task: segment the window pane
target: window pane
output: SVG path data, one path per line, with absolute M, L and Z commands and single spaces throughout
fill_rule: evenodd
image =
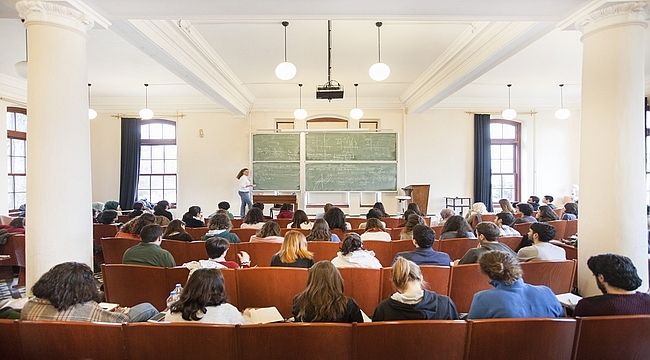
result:
M 150 131 L 149 136 L 150 134 L 150 139 L 162 139 L 162 124 L 160 123 L 152 123 L 154 124 L 150 124 Z
M 18 174 L 23 174 L 26 172 L 25 169 L 25 158 L 17 157 L 13 157 L 12 160 L 12 165 L 13 173 Z
M 176 176 L 164 176 L 164 189 L 167 190 L 175 190 L 176 188 Z
M 491 159 L 498 159 L 501 157 L 500 146 L 498 145 L 491 145 Z
M 161 190 L 152 190 L 151 193 L 151 198 L 148 200 L 152 202 L 152 203 L 156 203 L 164 199 L 163 196 L 163 191 Z
M 152 174 L 163 174 L 164 172 L 164 165 L 165 161 L 163 160 L 152 160 L 151 163 L 151 170 Z
M 514 163 L 512 160 L 502 160 L 501 163 L 501 172 L 504 173 L 513 173 L 514 171 L 514 167 L 513 169 Z
M 11 155 L 11 139 L 7 139 L 7 154 L 8 156 Z
M 164 146 L 152 146 L 151 149 L 151 158 L 154 159 L 164 159 Z
M 171 203 L 176 203 L 176 191 L 174 190 L 165 190 L 164 193 L 164 199 L 170 202 Z
M 10 193 L 14 192 L 14 178 L 13 176 L 9 176 L 7 177 L 8 183 L 8 192 Z
M 503 175 L 503 187 L 506 188 L 514 188 L 514 175 Z
M 145 145 L 141 146 L 141 153 L 140 155 L 141 159 L 150 159 L 151 157 L 151 146 L 150 146 Z
M 25 114 L 19 113 L 15 113 L 16 119 L 16 131 L 27 132 L 27 117 Z
M 22 140 L 12 139 L 12 147 L 13 145 L 12 151 L 12 155 L 15 156 L 26 156 L 25 141 Z
M 17 209 L 17 206 L 15 206 L 14 198 L 14 194 L 13 193 L 9 193 L 8 196 L 8 209 L 13 210 L 13 209 Z
M 502 124 L 498 123 L 493 123 L 491 124 L 490 125 L 490 138 L 493 139 L 501 139 L 503 138 L 502 131 Z
M 151 161 L 149 160 L 141 160 L 140 163 L 140 174 L 151 174 Z
M 148 190 L 139 190 L 138 193 L 138 199 L 146 199 L 151 200 L 150 193 Z
M 501 145 L 500 148 L 501 154 L 501 158 L 504 159 L 514 159 L 514 146 L 512 145 Z
M 141 128 L 141 139 L 149 139 L 150 137 L 149 133 L 149 129 L 150 129 L 148 124 L 146 125 L 142 125 Z
M 26 193 L 16 193 L 15 196 L 15 200 L 16 208 L 20 207 L 21 205 L 26 204 Z
M 492 160 L 491 163 L 491 172 L 494 173 L 500 173 L 501 171 L 500 165 L 500 161 L 498 160 Z
M 163 139 L 175 139 L 176 137 L 175 130 L 175 125 L 163 124 Z
M 177 159 L 177 146 L 175 145 L 168 145 L 164 146 L 165 159 Z
M 139 180 L 138 187 L 140 189 L 146 190 L 150 189 L 150 177 L 148 176 L 139 176 Z
M 15 130 L 14 113 L 12 112 L 7 112 L 6 114 L 6 118 L 7 130 Z M 10 206 L 10 210 L 14 208 Z
M 8 173 L 13 173 L 12 168 L 12 159 L 11 157 L 7 157 L 7 169 Z
M 492 175 L 491 180 L 493 189 L 494 188 L 499 188 L 502 186 L 501 181 L 501 175 Z
M 165 160 L 165 174 L 169 174 L 176 173 L 177 171 L 177 160 Z
M 503 124 L 503 139 L 514 139 L 516 138 L 515 133 L 516 128 L 513 125 Z
M 163 189 L 163 176 L 151 176 L 151 189 Z
M 15 185 L 15 192 L 25 192 L 26 190 L 26 176 L 16 176 L 14 177 Z
M 514 189 L 503 189 L 502 196 L 510 201 L 514 201 Z
M 501 195 L 501 189 L 492 187 L 492 196 L 493 202 L 497 202 L 502 198 Z

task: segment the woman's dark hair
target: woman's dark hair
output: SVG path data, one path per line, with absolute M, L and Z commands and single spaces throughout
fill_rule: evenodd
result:
M 236 177 L 238 179 L 240 179 L 244 174 L 244 172 L 248 170 L 248 168 L 244 168 L 242 169 L 241 169 Z
M 104 224 L 114 224 L 118 216 L 118 212 L 114 210 L 105 210 L 100 213 L 100 214 L 98 218 L 99 223 Z
M 514 282 L 522 277 L 523 273 L 519 264 L 515 256 L 507 252 L 499 251 L 488 251 L 479 257 L 478 262 L 482 273 L 486 275 L 492 280 L 498 280 L 503 282 L 508 285 L 512 285 Z
M 283 203 L 280 209 L 281 211 L 284 210 L 291 210 L 293 209 L 293 205 L 289 203 Z
M 218 204 L 218 209 L 230 210 L 230 206 L 229 202 L 225 201 L 223 201 Z
M 166 230 L 163 235 L 163 239 L 167 238 L 167 237 L 177 233 L 181 234 L 186 233 L 187 233 L 185 229 L 183 227 L 185 224 L 182 220 L 178 219 L 174 219 L 167 225 Z
M 229 219 L 227 215 L 219 214 L 215 214 L 210 220 L 210 221 L 208 226 L 209 230 L 229 230 L 232 228 L 232 224 Z
M 341 229 L 341 231 L 346 231 L 345 215 L 341 209 L 337 207 L 333 207 L 325 213 L 323 218 L 328 222 L 329 229 Z
M 230 245 L 230 241 L 220 237 L 216 236 L 207 239 L 205 245 L 206 251 L 210 259 L 215 259 L 223 256 L 224 252 L 229 249 Z
M 370 208 L 366 215 L 366 219 L 370 219 L 373 218 L 377 219 L 381 219 L 382 215 L 381 211 L 375 208 Z
M 245 216 L 243 220 L 243 223 L 252 224 L 261 223 L 259 222 L 264 222 L 264 217 L 263 213 L 260 209 L 256 208 L 251 208 Z
M 40 277 L 31 289 L 35 297 L 47 300 L 59 311 L 64 311 L 77 304 L 81 304 L 90 301 L 99 301 L 100 295 L 98 291 L 92 271 L 88 265 L 82 263 L 72 262 L 67 262 L 56 265 Z
M 344 294 L 343 280 L 337 268 L 330 261 L 324 260 L 318 262 L 309 269 L 307 285 L 306 289 L 294 297 L 294 304 L 298 311 L 296 319 L 300 320 L 304 319 L 308 310 L 313 311 L 314 318 L 310 321 L 333 321 L 342 317 L 344 313 L 348 301 Z
M 414 210 L 408 209 L 404 212 L 403 217 L 404 218 L 402 219 L 407 220 L 410 215 L 417 214 Z M 403 224 L 402 226 L 399 227 L 403 227 Z
M 131 220 L 124 224 L 120 230 L 122 232 L 137 235 L 139 236 L 141 231 L 143 227 L 150 224 L 154 224 L 156 219 L 154 215 L 149 213 L 145 213 Z
M 386 231 L 380 219 L 374 218 L 370 218 L 366 223 L 366 231 L 370 230 L 371 229 L 378 229 L 382 231 Z
M 360 249 L 364 249 L 362 248 L 363 243 L 359 235 L 355 233 L 347 233 L 342 241 L 339 249 L 340 249 L 342 255 L 346 255 Z
M 564 205 L 565 213 L 567 213 L 575 215 L 577 218 L 578 216 L 578 204 L 576 203 L 567 203 L 565 204 Z
M 304 223 L 309 223 L 309 219 L 306 213 L 302 210 L 296 210 L 293 215 L 291 226 L 291 228 L 300 228 L 300 225 Z
M 134 210 L 128 213 L 129 220 L 130 219 L 132 219 L 143 214 L 145 212 L 141 210 Z
M 603 275 L 604 279 L 610 286 L 630 291 L 635 290 L 641 286 L 642 280 L 638 275 L 637 270 L 630 258 L 620 255 L 608 253 L 590 257 L 587 262 L 587 266 L 592 272 L 594 276 Z
M 420 209 L 417 203 L 413 203 L 413 202 L 409 204 L 407 208 L 408 209 L 415 211 L 415 213 L 421 216 L 425 216 L 425 215 Z
M 145 207 L 143 203 L 139 202 L 135 202 L 132 207 L 134 211 L 143 211 Z
M 408 216 L 408 217 L 403 230 L 402 231 L 403 233 L 407 233 L 413 231 L 414 227 L 417 225 L 426 225 L 424 219 L 420 216 L 416 214 L 412 214 Z
M 263 238 L 271 236 L 280 236 L 280 229 L 279 224 L 273 221 L 269 221 L 264 224 L 261 229 L 257 232 L 255 236 L 259 238 Z
M 544 222 L 548 221 L 559 220 L 558 216 L 557 215 L 549 206 L 543 205 L 538 208 L 538 213 L 537 217 L 539 221 Z
M 381 217 L 389 217 L 389 216 L 386 212 L 384 206 L 382 202 L 376 202 L 373 206 L 373 208 L 378 210 L 380 211 L 382 215 Z
M 307 237 L 307 241 L 331 241 L 331 235 L 327 221 L 321 218 L 315 221 L 310 233 Z
M 187 222 L 191 219 L 197 216 L 203 212 L 199 206 L 190 206 L 188 210 L 182 217 L 183 221 Z
M 171 306 L 171 313 L 180 312 L 184 320 L 189 321 L 199 321 L 201 317 L 198 312 L 207 313 L 207 306 L 218 306 L 227 302 L 227 298 L 223 276 L 220 270 L 202 268 L 195 270 L 188 280 L 180 295 L 180 299 Z
M 458 215 L 454 215 L 447 219 L 441 231 L 443 233 L 450 231 L 456 231 L 456 236 L 459 238 L 466 238 L 471 236 L 472 232 L 471 226 L 467 222 L 463 217 Z
M 260 202 L 254 202 L 252 206 L 252 208 L 257 208 L 261 210 L 263 213 L 264 208 L 265 208 L 264 204 Z

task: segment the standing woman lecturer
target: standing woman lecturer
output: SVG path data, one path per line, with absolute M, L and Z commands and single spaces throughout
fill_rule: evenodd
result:
M 248 168 L 243 168 L 238 172 L 237 178 L 239 181 L 239 188 L 238 193 L 241 198 L 240 216 L 243 218 L 246 214 L 246 205 L 248 205 L 248 210 L 252 209 L 252 200 L 250 192 L 252 187 L 256 186 L 251 183 L 248 177 L 249 173 L 250 173 Z

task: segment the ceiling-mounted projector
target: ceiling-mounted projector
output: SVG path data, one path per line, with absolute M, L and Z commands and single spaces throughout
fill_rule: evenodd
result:
M 316 99 L 325 99 L 329 100 L 336 99 L 342 99 L 344 96 L 344 89 L 342 85 L 338 84 L 338 82 L 333 81 L 325 84 L 317 86 Z

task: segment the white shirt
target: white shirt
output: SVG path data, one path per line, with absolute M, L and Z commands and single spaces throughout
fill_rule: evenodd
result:
M 202 323 L 225 324 L 243 324 L 244 320 L 237 308 L 227 302 L 218 306 L 208 306 L 206 315 L 199 311 L 198 316 L 202 316 L 198 322 Z M 164 321 L 173 322 L 187 322 L 182 317 L 180 312 L 166 314 Z
M 245 228 L 260 229 L 264 226 L 265 222 L 257 222 L 259 223 L 252 224 L 246 223 L 242 223 L 240 226 L 240 228 L 244 229 Z
M 313 226 L 313 224 L 312 222 L 308 222 L 306 223 L 302 223 L 300 224 L 300 228 L 304 230 L 311 230 Z M 293 222 L 292 222 L 287 225 L 287 229 L 291 229 L 293 224 Z
M 382 266 L 378 259 L 374 257 L 374 252 L 365 250 L 357 250 L 346 255 L 342 255 L 340 251 L 336 254 L 338 256 L 331 261 L 334 266 L 338 268 L 352 267 L 359 268 L 371 268 L 378 269 L 382 268 Z
M 243 175 L 239 178 L 239 192 L 249 192 L 251 187 L 247 186 L 251 184 L 247 176 Z
M 566 251 L 562 248 L 546 242 L 542 242 L 544 243 L 536 244 L 520 249 L 517 255 L 517 260 L 521 262 L 535 261 L 552 260 L 566 260 Z
M 391 241 L 391 235 L 386 232 L 380 231 L 378 232 L 366 232 L 360 235 L 361 240 L 374 240 L 387 241 Z

